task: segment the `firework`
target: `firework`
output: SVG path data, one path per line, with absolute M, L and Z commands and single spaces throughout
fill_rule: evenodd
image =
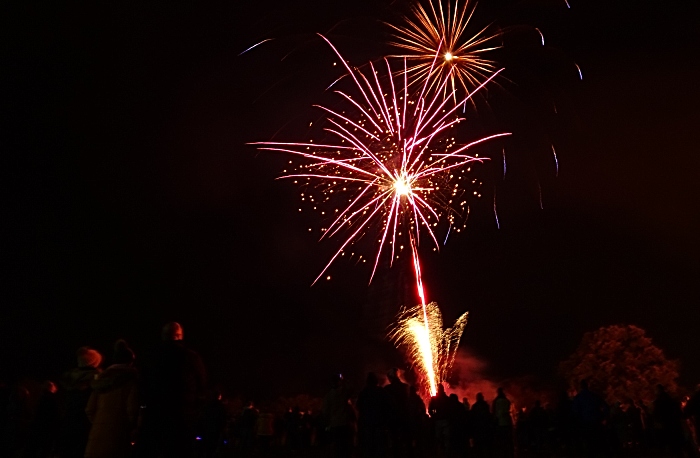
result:
M 468 314 L 464 313 L 455 323 L 454 327 L 443 330 L 442 316 L 436 302 L 426 303 L 420 265 L 420 261 L 413 237 L 411 237 L 411 244 L 414 269 L 417 286 L 417 290 L 421 303 L 412 309 L 403 308 L 393 332 L 388 336 L 400 347 L 404 347 L 413 363 L 418 369 L 427 392 L 431 396 L 435 396 L 437 392 L 437 385 L 444 381 L 453 362 L 463 330 L 466 324 Z
M 333 217 L 322 231 L 322 238 L 343 235 L 344 241 L 313 283 L 318 280 L 339 256 L 344 256 L 349 247 L 364 237 L 377 237 L 370 283 L 383 256 L 392 264 L 407 245 L 413 257 L 420 307 L 406 313 L 395 335 L 396 342 L 409 347 L 412 358 L 422 370 L 431 395 L 436 393 L 437 383 L 443 380 L 452 360 L 466 320 L 466 314 L 450 329 L 443 331 L 441 316 L 436 304 L 426 304 L 417 249 L 423 232 L 435 248 L 440 248 L 435 234 L 441 224 L 459 232 L 464 226 L 460 219 L 467 211 L 468 174 L 473 163 L 486 160 L 466 153 L 477 145 L 511 133 L 497 133 L 460 145 L 450 133 L 464 119 L 455 114 L 459 106 L 497 75 L 498 70 L 453 106 L 448 106 L 451 98 L 456 99 L 456 88 L 448 89 L 449 77 L 436 84 L 426 79 L 420 90 L 411 91 L 407 62 L 403 59 L 403 70 L 395 72 L 388 59 L 384 59 L 386 73 L 381 75 L 371 62 L 365 70 L 352 69 L 328 40 L 324 38 L 339 57 L 353 83 L 354 93 L 335 91 L 345 105 L 344 109 L 316 106 L 323 111 L 326 138 L 319 142 L 253 142 L 259 150 L 282 152 L 299 158 L 300 164 L 280 178 L 292 179 L 303 186 L 302 200 L 307 200 L 325 216 L 326 211 L 319 208 L 331 204 L 333 208 L 329 212 Z M 438 56 L 434 55 L 429 74 L 435 67 Z
M 475 90 L 498 70 L 494 61 L 483 56 L 501 46 L 495 43 L 500 34 L 487 34 L 487 27 L 471 35 L 467 30 L 475 9 L 466 1 L 460 8 L 458 0 L 453 7 L 451 2 L 446 2 L 446 7 L 441 0 L 429 0 L 429 8 L 425 8 L 421 3 L 416 3 L 412 10 L 412 17 L 405 17 L 405 23 L 402 27 L 386 24 L 394 30 L 394 40 L 391 44 L 400 48 L 404 52 L 396 57 L 406 58 L 409 63 L 408 72 L 412 81 L 428 81 L 433 85 L 438 85 L 443 79 L 449 79 L 452 92 L 460 87 L 468 94 Z M 433 63 L 437 55 L 437 62 Z
M 404 309 L 400 312 L 396 326 L 389 336 L 397 345 L 406 349 L 410 359 L 416 363 L 427 391 L 433 396 L 437 391 L 437 384 L 444 381 L 454 360 L 460 339 L 467 322 L 468 312 L 459 317 L 451 328 L 443 329 L 442 315 L 436 302 L 431 302 L 425 305 L 421 304 L 409 309 Z
M 466 212 L 468 191 L 474 180 L 467 179 L 473 163 L 487 160 L 468 153 L 470 149 L 486 141 L 511 134 L 498 133 L 459 145 L 450 132 L 464 119 L 455 114 L 458 106 L 447 106 L 457 90 L 447 90 L 448 78 L 435 85 L 426 84 L 412 92 L 408 80 L 409 71 L 405 59 L 398 77 L 388 59 L 384 59 L 385 73 L 380 73 L 371 62 L 364 71 L 351 68 L 332 44 L 324 38 L 339 57 L 353 83 L 354 92 L 335 91 L 345 108 L 316 107 L 324 112 L 323 125 L 327 137 L 320 142 L 265 142 L 251 143 L 261 150 L 281 152 L 297 158 L 298 164 L 279 178 L 291 179 L 302 186 L 301 198 L 325 216 L 331 216 L 320 238 L 343 237 L 343 242 L 313 283 L 319 280 L 337 257 L 354 254 L 349 248 L 365 236 L 375 245 L 371 281 L 383 255 L 390 266 L 405 248 L 413 247 L 414 254 L 424 232 L 435 248 L 440 248 L 435 234 L 441 225 L 460 231 L 464 228 L 461 218 Z M 499 72 L 495 72 L 460 101 L 465 102 Z

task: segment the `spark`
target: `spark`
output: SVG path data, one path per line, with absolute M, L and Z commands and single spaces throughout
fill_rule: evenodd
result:
M 541 43 L 543 47 L 545 45 L 545 41 L 543 33 L 541 32 L 539 28 L 535 28 L 535 29 L 539 34 L 541 38 Z
M 489 52 L 501 48 L 499 44 L 494 43 L 499 34 L 486 34 L 488 26 L 473 34 L 468 34 L 467 30 L 475 9 L 470 5 L 468 0 L 460 7 L 459 0 L 455 0 L 454 7 L 450 1 L 444 6 L 441 0 L 428 0 L 429 7 L 425 8 L 422 3 L 416 3 L 412 10 L 412 17 L 406 16 L 404 26 L 398 26 L 386 23 L 394 32 L 394 40 L 391 44 L 401 49 L 404 53 L 393 56 L 405 58 L 411 63 L 407 71 L 411 81 L 421 82 L 428 81 L 435 86 L 440 85 L 445 78 L 449 79 L 451 91 L 455 92 L 457 88 L 461 88 L 468 94 L 472 92 L 491 76 L 497 69 L 494 61 L 483 56 Z
M 497 225 L 497 229 L 500 229 L 500 225 L 498 217 L 496 199 L 496 192 L 494 189 L 493 204 L 493 208 L 495 219 Z
M 555 177 L 558 177 L 559 165 L 558 159 L 557 156 L 555 149 L 553 145 L 551 145 L 551 147 L 553 155 L 555 162 L 555 168 L 556 166 L 555 173 Z
M 240 56 L 244 54 L 258 46 L 266 42 L 273 40 L 273 38 L 267 38 L 251 46 L 240 53 L 237 55 Z
M 446 245 L 448 239 L 451 231 L 451 226 L 452 225 L 448 226 L 448 230 L 445 237 L 443 244 L 443 246 Z
M 436 232 L 445 222 L 449 228 L 461 223 L 468 190 L 465 186 L 458 187 L 456 182 L 470 171 L 469 164 L 485 162 L 488 158 L 467 154 L 469 150 L 483 143 L 511 133 L 498 133 L 464 144 L 459 144 L 447 133 L 464 120 L 456 114 L 460 104 L 465 103 L 500 72 L 495 72 L 451 108 L 448 102 L 457 90 L 447 91 L 448 77 L 439 84 L 430 85 L 427 81 L 420 90 L 412 91 L 409 84 L 407 62 L 403 60 L 403 70 L 395 72 L 388 59 L 384 59 L 385 72 L 380 72 L 371 64 L 363 70 L 351 68 L 331 42 L 322 37 L 329 44 L 344 66 L 353 91 L 333 90 L 342 104 L 338 108 L 316 105 L 325 114 L 321 121 L 326 138 L 321 141 L 293 142 L 262 142 L 250 143 L 260 150 L 284 153 L 299 158 L 296 168 L 278 178 L 300 180 L 305 189 L 318 189 L 321 197 L 315 200 L 306 195 L 317 210 L 324 214 L 322 207 L 335 206 L 328 213 L 335 216 L 325 227 L 320 238 L 344 237 L 340 246 L 314 281 L 318 281 L 337 258 L 345 255 L 345 250 L 362 239 L 375 240 L 374 257 L 370 283 L 384 255 L 391 267 L 398 254 L 396 248 L 410 236 L 414 255 L 423 235 L 438 249 Z

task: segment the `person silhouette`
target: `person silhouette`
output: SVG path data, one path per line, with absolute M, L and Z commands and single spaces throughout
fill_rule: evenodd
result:
M 163 326 L 161 333 L 162 342 L 157 346 L 144 367 L 144 421 L 139 454 L 145 457 L 154 458 L 164 456 L 169 458 L 188 457 L 193 454 L 196 438 L 196 423 L 206 403 L 206 371 L 200 356 L 184 344 L 184 330 L 178 322 L 170 322 Z
M 133 365 L 135 358 L 134 353 L 123 340 L 118 340 L 115 344 L 112 364 L 97 376 L 92 385 L 93 390 L 85 410 L 88 418 L 92 424 L 85 452 L 85 458 L 126 458 L 131 456 L 132 450 L 132 442 L 138 422 L 140 406 L 139 399 L 138 374 Z

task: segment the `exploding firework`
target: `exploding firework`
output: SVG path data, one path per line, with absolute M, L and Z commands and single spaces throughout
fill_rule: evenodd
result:
M 437 85 L 445 79 L 449 79 L 452 92 L 460 87 L 468 94 L 480 87 L 482 83 L 490 78 L 497 69 L 495 62 L 483 56 L 500 47 L 496 41 L 500 34 L 487 34 L 487 27 L 473 34 L 467 30 L 475 8 L 469 5 L 468 0 L 460 7 L 457 0 L 453 7 L 451 2 L 446 2 L 446 7 L 441 0 L 429 0 L 429 8 L 425 8 L 421 3 L 416 3 L 412 10 L 412 17 L 405 17 L 405 25 L 401 26 L 386 24 L 394 30 L 394 40 L 391 44 L 402 49 L 404 53 L 396 56 L 406 58 L 409 63 L 408 71 L 411 81 L 417 82 L 428 81 L 433 85 Z
M 457 90 L 447 91 L 448 79 L 432 86 L 427 83 L 411 92 L 405 59 L 399 76 L 394 72 L 388 59 L 384 60 L 386 74 L 380 74 L 371 63 L 366 70 L 352 69 L 328 40 L 324 38 L 339 57 L 354 85 L 355 93 L 335 90 L 345 108 L 340 109 L 317 106 L 323 112 L 326 137 L 322 142 L 265 142 L 251 143 L 261 150 L 281 152 L 300 159 L 295 168 L 279 178 L 292 179 L 302 186 L 301 198 L 330 219 L 328 226 L 321 228 L 321 239 L 344 235 L 344 241 L 313 283 L 319 280 L 337 257 L 356 254 L 348 249 L 365 236 L 376 237 L 371 280 L 383 256 L 392 263 L 406 247 L 415 253 L 424 232 L 435 248 L 439 247 L 436 232 L 441 224 L 459 232 L 463 229 L 463 217 L 467 212 L 467 196 L 469 188 L 476 180 L 467 179 L 472 164 L 487 160 L 467 153 L 470 149 L 487 141 L 511 133 L 497 133 L 460 145 L 449 132 L 465 119 L 456 116 L 457 106 L 447 106 Z M 499 72 L 495 73 L 459 101 L 464 103 Z
M 294 180 L 305 187 L 301 197 L 319 208 L 320 204 L 334 204 L 332 221 L 322 229 L 322 238 L 344 233 L 344 241 L 313 283 L 318 280 L 338 257 L 345 255 L 347 248 L 367 235 L 377 235 L 371 280 L 384 254 L 391 264 L 407 245 L 413 257 L 420 307 L 404 320 L 406 331 L 397 331 L 396 341 L 415 350 L 409 350 L 414 361 L 424 374 L 431 396 L 436 393 L 437 383 L 444 379 L 466 321 L 465 314 L 451 330 L 443 331 L 440 313 L 436 304 L 426 304 L 418 255 L 421 233 L 426 233 L 429 241 L 438 249 L 436 232 L 441 223 L 460 232 L 460 217 L 467 213 L 468 174 L 473 163 L 486 160 L 466 153 L 477 145 L 511 133 L 498 133 L 459 145 L 449 131 L 465 120 L 455 114 L 457 108 L 499 73 L 494 73 L 452 107 L 448 106 L 450 98 L 455 98 L 456 89 L 446 89 L 450 79 L 446 77 L 438 84 L 429 84 L 427 79 L 419 91 L 411 92 L 406 61 L 397 77 L 387 58 L 384 77 L 369 63 L 369 72 L 351 68 L 332 44 L 326 40 L 341 60 L 356 89 L 356 96 L 340 90 L 335 91 L 347 107 L 343 110 L 317 106 L 324 113 L 326 138 L 321 142 L 253 142 L 261 150 L 282 152 L 299 158 L 301 163 L 293 170 L 280 177 Z M 416 321 L 422 319 L 422 331 L 417 332 Z M 431 68 L 435 67 L 436 55 Z
M 468 312 L 459 317 L 451 328 L 443 329 L 442 315 L 436 302 L 432 302 L 425 305 L 421 304 L 409 309 L 405 308 L 400 312 L 396 326 L 389 336 L 391 340 L 401 347 L 405 348 L 410 359 L 414 361 L 420 372 L 425 391 L 432 395 L 436 394 L 436 384 L 444 381 L 454 360 L 460 339 L 467 322 Z

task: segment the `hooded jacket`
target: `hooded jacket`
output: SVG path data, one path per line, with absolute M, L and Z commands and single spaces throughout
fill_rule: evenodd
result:
M 116 364 L 109 367 L 95 378 L 92 384 L 93 392 L 90 397 L 85 411 L 92 425 L 85 453 L 85 458 L 118 458 L 130 456 L 132 435 L 137 425 L 139 410 L 138 379 L 137 371 L 131 365 L 123 364 Z

